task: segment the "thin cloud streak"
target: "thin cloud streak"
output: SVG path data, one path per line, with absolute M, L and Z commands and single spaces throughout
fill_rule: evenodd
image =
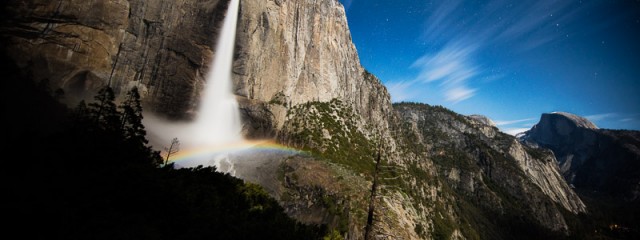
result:
M 419 73 L 414 82 L 428 83 L 433 82 L 440 81 L 440 86 L 444 92 L 445 100 L 450 102 L 455 103 L 468 99 L 474 96 L 477 90 L 468 86 L 468 81 L 479 74 L 478 67 L 472 63 L 471 58 L 475 50 L 475 46 L 471 44 L 466 44 L 459 43 L 449 45 L 434 55 L 424 55 L 414 62 L 410 67 L 419 69 Z
M 573 1 L 527 1 L 515 2 L 508 0 L 494 0 L 485 2 L 483 7 L 473 14 L 469 14 L 468 9 L 460 7 L 461 1 L 442 1 L 434 7 L 434 11 L 425 20 L 425 30 L 422 34 L 422 38 L 429 42 L 445 44 L 450 40 L 457 41 L 467 41 L 472 40 L 478 43 L 482 43 L 486 46 L 507 43 L 521 43 L 521 48 L 530 48 L 534 46 L 541 46 L 554 40 L 547 37 L 552 36 L 557 36 L 559 40 L 563 34 L 556 32 L 556 23 L 563 26 L 575 23 L 576 16 L 597 7 L 597 2 L 587 2 L 580 4 Z
M 495 123 L 497 127 L 501 129 L 501 131 L 514 136 L 518 134 L 526 131 L 531 129 L 535 124 L 536 119 L 538 118 L 523 118 L 525 119 L 509 120 L 500 120 L 493 122 Z M 506 126 L 513 126 L 511 127 L 504 127 Z
M 605 113 L 601 114 L 597 114 L 585 116 L 587 119 L 593 122 L 601 121 L 610 118 L 615 117 L 618 115 L 615 113 Z
M 470 89 L 463 86 L 462 86 L 450 89 L 448 89 L 445 93 L 445 100 L 455 103 L 468 99 L 475 95 L 476 89 Z
M 508 125 L 525 122 L 537 120 L 537 118 L 525 118 L 527 119 L 509 120 L 501 120 L 495 121 L 496 126 L 501 126 Z
M 508 128 L 501 131 L 508 134 L 514 136 L 520 133 L 522 133 L 526 131 L 530 130 L 530 128 Z
M 425 27 L 420 38 L 435 47 L 440 46 L 439 50 L 425 54 L 414 62 L 410 67 L 420 69 L 415 82 L 406 84 L 428 83 L 440 81 L 440 86 L 445 100 L 454 104 L 471 98 L 480 90 L 469 86 L 474 78 L 501 78 L 504 74 L 494 76 L 486 69 L 474 64 L 472 60 L 478 53 L 492 46 L 499 46 L 505 44 L 513 45 L 515 55 L 527 52 L 562 39 L 565 34 L 557 31 L 557 27 L 572 24 L 576 15 L 584 13 L 598 4 L 583 4 L 577 5 L 572 1 L 535 1 L 515 2 L 507 0 L 498 0 L 488 1 L 474 14 L 469 14 L 462 1 L 458 0 L 436 2 L 433 11 L 425 20 Z M 482 79 L 478 79 L 480 84 Z

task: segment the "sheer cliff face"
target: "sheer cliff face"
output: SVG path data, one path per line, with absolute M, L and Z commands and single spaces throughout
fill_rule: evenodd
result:
M 267 102 L 276 99 L 288 106 L 292 106 L 311 101 L 327 102 L 333 99 L 338 99 L 352 106 L 361 116 L 378 125 L 385 125 L 384 120 L 390 110 L 390 97 L 383 85 L 373 76 L 365 72 L 360 64 L 356 49 L 352 42 L 343 6 L 336 0 L 298 0 L 294 1 L 278 0 L 266 1 L 242 1 L 241 14 L 237 35 L 238 41 L 234 66 L 236 93 L 247 98 Z M 285 113 L 274 111 L 276 120 L 280 124 L 284 122 Z
M 133 86 L 138 86 L 147 102 L 159 113 L 176 118 L 180 117 L 193 108 L 203 81 L 212 54 L 211 50 L 228 1 L 220 0 L 179 1 L 171 0 L 131 1 L 123 0 L 28 0 L 9 2 L 7 8 L 8 20 L 2 24 L 1 35 L 7 39 L 8 50 L 17 63 L 37 81 L 48 79 L 52 88 L 61 88 L 75 101 L 92 96 L 95 90 L 107 84 L 111 85 L 117 93 L 124 92 Z

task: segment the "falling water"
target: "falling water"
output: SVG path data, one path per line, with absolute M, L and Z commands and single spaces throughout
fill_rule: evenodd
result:
M 217 45 L 215 58 L 211 66 L 207 78 L 206 85 L 199 108 L 198 115 L 193 125 L 194 132 L 191 133 L 194 141 L 206 145 L 221 144 L 238 141 L 242 140 L 240 119 L 238 109 L 238 104 L 232 90 L 231 70 L 234 52 L 237 20 L 239 4 L 239 0 L 231 0 L 223 25 Z
M 152 141 L 157 146 L 166 147 L 175 136 L 179 139 L 181 152 L 188 152 L 198 149 L 218 149 L 244 141 L 241 132 L 241 125 L 237 101 L 232 91 L 231 71 L 235 44 L 235 38 L 239 4 L 239 0 L 231 0 L 216 47 L 215 58 L 210 67 L 210 71 L 207 75 L 206 85 L 201 97 L 201 100 L 195 121 L 187 123 L 167 122 L 153 115 L 145 116 L 145 123 L 151 131 Z M 219 152 L 200 155 L 187 159 L 175 167 L 194 167 L 200 165 L 210 166 L 215 165 L 219 170 L 233 174 L 234 170 L 228 152 Z

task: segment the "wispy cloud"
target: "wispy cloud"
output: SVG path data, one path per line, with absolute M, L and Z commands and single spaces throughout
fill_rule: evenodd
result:
M 474 65 L 471 60 L 471 56 L 475 50 L 475 46 L 471 44 L 454 43 L 456 44 L 451 44 L 435 54 L 428 54 L 423 56 L 414 62 L 410 67 L 419 69 L 419 73 L 414 81 L 425 83 L 440 81 L 439 85 L 443 90 L 446 101 L 456 103 L 465 100 L 474 96 L 477 90 L 468 86 L 468 80 L 478 75 L 478 67 Z
M 506 77 L 503 73 L 492 73 L 488 66 L 475 65 L 473 60 L 486 50 L 495 46 L 515 54 L 531 51 L 562 39 L 566 34 L 557 30 L 561 26 L 573 24 L 577 15 L 588 11 L 598 4 L 584 4 L 573 1 L 524 1 L 496 0 L 484 1 L 477 10 L 470 11 L 462 0 L 448 0 L 429 3 L 430 14 L 425 18 L 423 31 L 419 39 L 432 46 L 436 50 L 431 50 L 415 61 L 410 67 L 419 69 L 415 82 L 405 82 L 404 88 L 409 89 L 408 83 L 418 88 L 438 81 L 440 90 L 445 101 L 455 103 L 469 99 L 478 93 L 483 84 L 489 83 L 486 79 L 493 81 Z
M 635 121 L 635 119 L 633 118 L 628 117 L 630 118 L 624 118 L 620 119 L 620 122 L 630 122 Z
M 506 133 L 514 136 L 518 134 L 518 133 L 522 133 L 526 131 L 530 130 L 530 128 L 509 128 L 502 130 L 502 131 Z
M 446 90 L 445 95 L 445 100 L 448 101 L 455 103 L 468 99 L 475 95 L 476 89 L 470 89 L 464 86 L 461 86 L 457 87 Z
M 591 121 L 594 122 L 600 121 L 611 118 L 615 117 L 618 115 L 615 113 L 605 113 L 601 114 L 597 114 L 585 116 L 585 118 L 586 118 Z
M 501 126 L 510 125 L 518 123 L 534 121 L 538 119 L 536 118 L 524 118 L 526 119 L 510 120 L 501 120 L 495 121 L 496 126 Z
M 539 118 L 523 118 L 525 119 L 507 120 L 500 120 L 494 121 L 497 127 L 498 127 L 504 132 L 511 135 L 515 135 L 522 132 L 529 130 L 535 123 L 538 119 Z
M 470 13 L 465 7 L 461 7 L 462 2 L 458 0 L 450 1 L 440 1 L 433 6 L 433 11 L 425 20 L 425 29 L 421 37 L 431 42 L 439 42 L 453 40 L 472 40 L 488 45 L 508 43 L 516 48 L 526 48 L 531 49 L 561 38 L 564 34 L 556 31 L 558 27 L 573 24 L 578 18 L 576 16 L 590 11 L 599 4 L 592 2 L 579 3 L 575 1 L 551 1 L 547 0 L 537 1 L 526 1 L 496 0 L 484 1 L 480 8 Z

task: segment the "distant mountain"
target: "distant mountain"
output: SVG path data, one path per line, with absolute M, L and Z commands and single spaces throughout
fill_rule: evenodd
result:
M 531 146 L 547 148 L 553 151 L 559 163 L 561 172 L 569 184 L 580 190 L 588 191 L 592 193 L 598 193 L 628 201 L 640 201 L 640 131 L 600 129 L 588 120 L 584 118 L 570 113 L 555 112 L 543 114 L 538 124 L 518 137 L 521 141 Z
M 588 207 L 589 213 L 588 218 L 581 221 L 583 225 L 617 239 L 638 239 L 640 235 L 640 131 L 600 129 L 583 117 L 568 113 L 555 112 L 542 115 L 540 121 L 531 129 L 518 136 L 519 140 L 530 147 L 550 149 L 555 155 L 564 177 Z

